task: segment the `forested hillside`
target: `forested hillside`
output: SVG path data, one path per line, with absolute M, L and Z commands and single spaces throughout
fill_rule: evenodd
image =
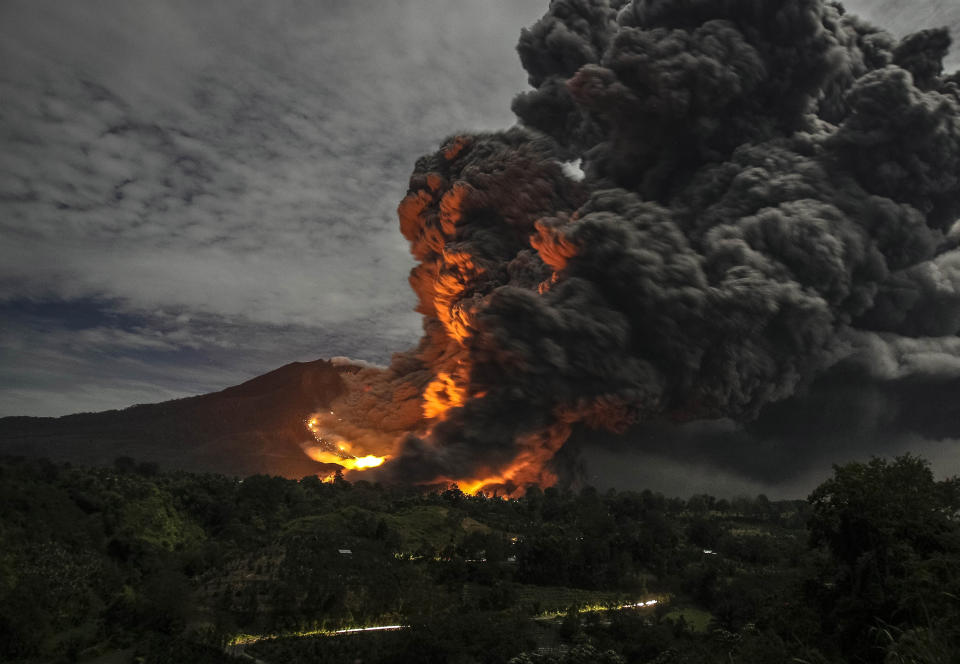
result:
M 14 662 L 218 662 L 249 654 L 265 662 L 692 662 L 951 662 L 960 656 L 960 492 L 957 481 L 936 482 L 922 459 L 906 457 L 842 466 L 805 501 L 772 502 L 763 496 L 722 501 L 702 494 L 684 500 L 647 492 L 531 490 L 516 500 L 350 482 L 256 476 L 240 479 L 217 475 L 157 472 L 157 466 L 122 457 L 109 467 L 87 468 L 8 457 L 0 466 L 0 660 Z M 339 630 L 398 625 L 394 631 L 336 634 Z

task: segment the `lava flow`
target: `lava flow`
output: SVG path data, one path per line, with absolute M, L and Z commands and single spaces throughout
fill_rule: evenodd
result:
M 382 465 L 387 458 L 386 456 L 369 455 L 358 456 L 351 453 L 352 446 L 348 441 L 340 439 L 337 435 L 328 433 L 326 438 L 321 430 L 320 415 L 315 415 L 306 421 L 306 425 L 313 437 L 316 444 L 305 447 L 305 451 L 313 460 L 323 463 L 337 464 L 348 470 L 364 470 Z M 329 415 L 334 415 L 332 410 Z
M 521 496 L 529 486 L 547 487 L 556 484 L 559 478 L 555 472 L 549 468 L 549 462 L 566 441 L 570 434 L 570 427 L 567 423 L 560 421 L 549 427 L 545 431 L 523 437 L 517 444 L 518 448 L 515 458 L 499 471 L 488 469 L 479 471 L 472 476 L 466 476 L 455 478 L 445 478 L 446 481 L 456 485 L 464 493 L 472 495 L 477 493 L 512 498 Z

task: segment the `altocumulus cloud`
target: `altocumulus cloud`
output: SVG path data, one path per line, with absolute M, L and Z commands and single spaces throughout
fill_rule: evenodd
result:
M 465 127 L 494 127 L 512 123 L 507 101 L 525 82 L 512 48 L 520 28 L 538 14 L 540 2 L 498 2 L 494 8 L 464 1 L 411 0 L 400 3 L 351 2 L 198 4 L 103 1 L 81 5 L 53 2 L 6 2 L 0 9 L 0 76 L 2 151 L 0 155 L 0 294 L 7 326 L 3 334 L 0 414 L 53 414 L 153 400 L 217 387 L 292 360 L 344 354 L 381 362 L 416 339 L 420 324 L 405 277 L 412 263 L 394 215 L 413 161 L 441 136 Z

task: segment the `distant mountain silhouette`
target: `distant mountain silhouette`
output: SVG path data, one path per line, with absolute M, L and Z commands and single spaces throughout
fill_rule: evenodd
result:
M 318 359 L 312 362 L 292 363 L 233 387 L 214 393 L 164 402 L 96 413 L 75 414 L 56 418 L 26 417 L 0 417 L 0 454 L 47 458 L 89 465 L 111 464 L 118 456 L 129 456 L 138 461 L 156 462 L 163 468 L 216 472 L 244 476 L 259 473 L 273 474 L 297 478 L 326 471 L 330 467 L 311 460 L 302 450 L 300 444 L 311 439 L 303 421 L 312 413 L 329 406 L 330 402 L 346 389 L 340 374 L 357 369 Z

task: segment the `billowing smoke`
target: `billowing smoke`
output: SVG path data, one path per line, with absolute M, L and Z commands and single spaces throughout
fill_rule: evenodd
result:
M 521 34 L 518 50 L 533 89 L 514 99 L 519 125 L 501 133 L 457 135 L 418 161 L 399 211 L 401 227 L 419 264 L 409 277 L 425 320 L 419 348 L 397 357 L 388 377 L 393 391 L 422 400 L 423 429 L 408 436 L 382 472 L 407 481 L 466 480 L 512 487 L 555 480 L 549 464 L 574 425 L 617 432 L 653 418 L 752 420 L 765 405 L 788 398 L 838 362 L 907 346 L 957 354 L 960 323 L 960 237 L 953 230 L 960 214 L 960 78 L 941 71 L 951 41 L 946 30 L 927 30 L 900 40 L 821 0 L 553 0 L 545 17 Z M 579 161 L 585 177 L 571 178 L 569 163 Z

